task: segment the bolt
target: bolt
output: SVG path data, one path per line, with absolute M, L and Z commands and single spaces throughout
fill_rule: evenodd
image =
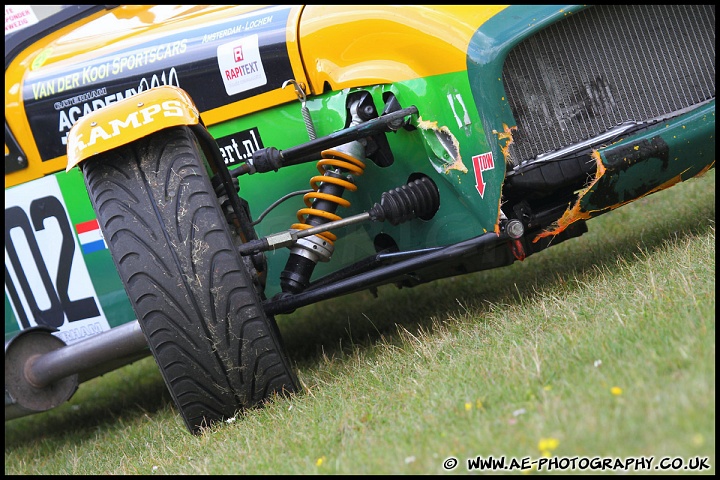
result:
M 507 223 L 505 228 L 506 232 L 510 237 L 514 239 L 518 239 L 522 237 L 524 233 L 524 227 L 521 221 L 516 219 L 512 219 Z

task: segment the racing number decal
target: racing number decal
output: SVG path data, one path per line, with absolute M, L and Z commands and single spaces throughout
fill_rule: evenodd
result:
M 44 230 L 45 219 L 54 218 L 58 223 L 62 236 L 57 275 L 55 285 L 51 283 L 48 271 L 26 214 L 21 208 L 16 206 L 5 210 L 6 225 L 5 238 L 7 251 L 30 309 L 38 324 L 57 328 L 63 324 L 65 315 L 70 322 L 99 316 L 97 304 L 92 297 L 71 301 L 68 294 L 71 264 L 75 251 L 75 246 L 65 211 L 57 198 L 49 196 L 31 201 L 30 214 L 35 231 Z M 41 278 L 43 286 L 50 302 L 50 307 L 44 311 L 39 308 L 21 264 L 10 233 L 13 228 L 20 228 L 29 247 L 33 260 Z
M 54 176 L 50 176 L 6 191 L 5 228 L 5 288 L 17 318 L 20 328 L 42 325 L 59 329 L 58 335 L 68 344 L 109 328 L 93 286 L 73 232 L 58 184 Z

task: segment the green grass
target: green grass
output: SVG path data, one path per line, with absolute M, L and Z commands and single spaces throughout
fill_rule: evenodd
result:
M 443 460 L 452 456 L 461 462 L 453 472 L 466 473 L 466 459 L 489 455 L 538 459 L 545 453 L 557 457 L 654 457 L 656 466 L 661 457 L 707 457 L 715 473 L 715 170 L 702 178 L 691 180 L 590 221 L 588 233 L 505 268 L 448 279 L 410 289 L 381 288 L 378 300 L 366 292 L 317 304 L 278 318 L 291 356 L 297 363 L 304 393 L 249 412 L 196 438 L 187 433 L 150 358 L 83 384 L 70 402 L 49 412 L 8 422 L 5 427 L 5 474 L 185 474 L 444 473 Z

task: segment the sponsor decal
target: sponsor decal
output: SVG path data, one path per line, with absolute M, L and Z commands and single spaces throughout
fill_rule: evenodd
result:
M 80 325 L 75 328 L 71 329 L 62 330 L 54 334 L 59 337 L 68 345 L 72 344 L 84 339 L 103 332 L 105 330 L 100 322 L 96 322 L 83 325 Z
M 495 167 L 492 151 L 478 155 L 472 157 L 472 161 L 476 180 L 476 188 L 482 199 L 483 198 L 486 184 L 483 178 L 483 172 L 496 168 Z
M 234 54 L 234 58 L 236 63 L 240 63 L 240 62 L 244 61 L 244 56 L 242 52 L 242 45 L 239 46 L 234 48 L 233 52 Z
M 78 235 L 78 239 L 82 249 L 83 254 L 87 255 L 87 254 L 108 248 L 96 219 L 89 221 L 74 225 Z
M 5 5 L 5 35 L 9 34 L 34 24 L 38 23 L 38 19 L 30 5 Z
M 257 33 L 219 46 L 217 50 L 218 64 L 226 91 L 228 95 L 234 95 L 267 84 L 267 79 L 260 55 Z
M 166 59 L 172 58 L 185 52 L 187 48 L 187 39 L 146 48 L 130 54 L 119 56 L 98 65 L 86 65 L 79 71 L 32 84 L 32 91 L 34 100 L 39 100 L 49 96 L 94 84 L 113 76 L 118 76 L 128 71 L 140 69 L 144 67 Z
M 202 42 L 203 44 L 219 40 L 226 37 L 256 29 L 271 24 L 273 19 L 273 15 L 267 15 L 260 18 L 249 20 L 244 20 L 227 28 L 204 35 Z
M 264 146 L 257 128 L 252 128 L 247 130 L 241 131 L 228 136 L 217 138 L 216 142 L 224 159 L 225 165 L 235 165 L 247 161 L 255 151 L 264 148 Z
M 85 139 L 83 133 L 78 133 L 77 138 L 77 146 L 79 151 L 83 151 L 88 147 L 94 145 L 99 139 L 108 140 L 121 134 L 121 132 L 130 127 L 137 128 L 155 121 L 155 117 L 162 112 L 163 117 L 183 116 L 182 105 L 180 101 L 174 100 L 168 100 L 158 104 L 151 104 L 146 107 L 128 114 L 125 119 L 115 119 L 108 121 L 106 126 L 98 125 L 92 127 L 89 135 L 89 139 Z
M 23 85 L 23 100 L 30 125 L 43 161 L 53 160 L 66 154 L 68 131 L 78 119 L 98 109 L 156 86 L 173 85 L 182 88 L 191 96 L 200 112 L 211 110 L 237 101 L 277 89 L 289 78 L 295 78 L 285 44 L 288 17 L 292 7 L 268 7 L 255 12 L 231 16 L 223 23 L 178 29 L 176 33 L 138 45 L 108 55 L 77 63 L 72 67 L 54 68 L 52 64 L 43 66 L 50 51 L 40 53 L 34 67 L 27 72 Z
M 78 119 L 94 111 L 121 100 L 158 86 L 170 85 L 180 87 L 178 76 L 175 67 L 168 70 L 142 77 L 139 82 L 137 88 L 131 88 L 124 91 L 108 95 L 106 87 L 100 88 L 53 103 L 54 108 L 59 111 L 58 130 L 62 136 L 61 141 L 63 145 L 67 145 L 67 133 Z
M 115 75 L 120 74 L 127 70 L 133 70 L 185 53 L 187 49 L 187 38 L 182 40 L 166 43 L 144 49 L 138 52 L 133 52 L 132 54 L 113 59 L 110 74 Z

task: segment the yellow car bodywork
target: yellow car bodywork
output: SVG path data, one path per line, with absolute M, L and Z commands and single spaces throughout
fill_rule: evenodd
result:
M 463 70 L 467 68 L 466 62 L 468 46 L 478 27 L 507 7 L 502 5 L 484 6 L 453 5 L 447 6 L 336 6 L 310 5 L 291 7 L 285 30 L 285 41 L 294 79 L 309 96 L 327 91 L 372 84 L 383 84 Z M 72 24 L 43 37 L 28 47 L 7 66 L 5 79 L 6 120 L 28 161 L 28 167 L 6 175 L 5 188 L 17 185 L 69 167 L 65 155 L 42 161 L 26 113 L 23 100 L 23 86 L 28 73 L 44 70 L 62 71 L 68 66 L 82 61 L 112 54 L 149 38 L 162 38 L 191 27 L 200 15 L 206 24 L 264 8 L 259 6 L 146 6 L 125 5 L 92 14 L 83 20 L 83 25 Z M 268 92 L 202 112 L 202 120 L 207 126 L 298 99 L 296 91 L 279 88 Z M 127 65 L 112 63 L 105 68 L 62 77 L 35 88 L 35 97 L 79 87 L 94 80 L 118 73 Z M 109 146 L 130 138 L 122 136 L 105 145 Z M 180 44 L 172 47 L 181 53 L 184 46 Z M 266 18 L 272 18 L 273 9 L 268 9 Z M 155 123 L 148 131 L 163 123 Z

